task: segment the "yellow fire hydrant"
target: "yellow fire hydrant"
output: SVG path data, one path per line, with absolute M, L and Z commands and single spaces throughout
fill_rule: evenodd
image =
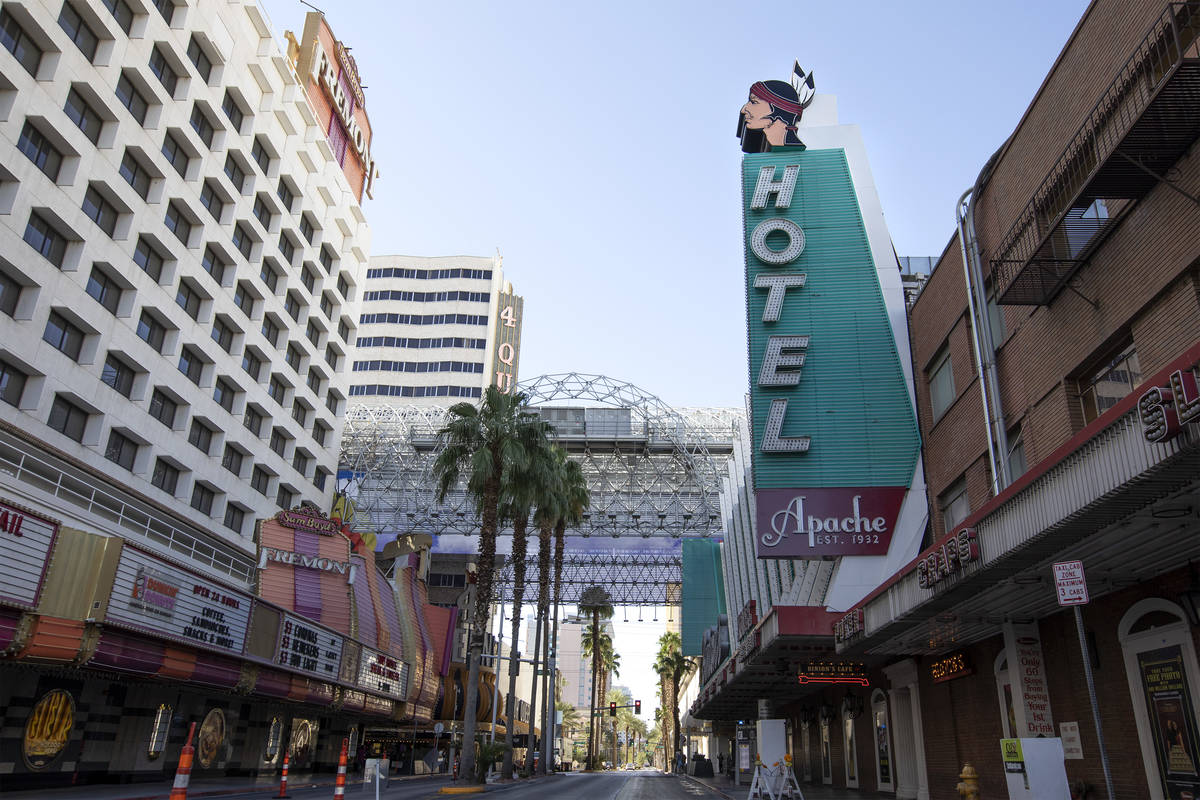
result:
M 958 795 L 966 800 L 980 800 L 978 774 L 975 769 L 970 763 L 966 763 L 963 768 L 959 776 L 960 781 L 957 786 Z

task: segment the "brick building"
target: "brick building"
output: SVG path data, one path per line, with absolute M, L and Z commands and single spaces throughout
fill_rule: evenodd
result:
M 1181 798 L 1200 790 L 1200 667 L 1195 656 L 1200 577 L 1192 565 L 1200 553 L 1200 403 L 1194 377 L 1200 353 L 1200 159 L 1192 147 L 1200 131 L 1200 3 L 1097 0 L 1091 3 L 1021 120 L 962 200 L 959 226 L 910 312 L 912 352 L 931 511 L 924 552 L 847 613 L 837 646 L 843 657 L 863 658 L 883 668 L 898 797 L 952 798 L 964 762 L 980 771 L 984 797 L 1006 796 L 1000 738 L 1061 737 L 1068 781 L 1090 785 L 1090 797 L 1104 797 L 1106 783 L 1074 612 L 1058 605 L 1052 564 L 1078 558 L 1085 565 L 1090 602 L 1081 608 L 1116 797 Z

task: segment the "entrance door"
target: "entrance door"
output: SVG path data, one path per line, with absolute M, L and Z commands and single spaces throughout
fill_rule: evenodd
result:
M 872 736 L 878 787 L 880 791 L 894 791 L 893 768 L 891 753 L 890 731 L 888 721 L 887 698 L 883 691 L 877 689 L 873 692 L 871 700 L 871 716 Z
M 848 711 L 842 710 L 842 733 L 846 784 L 847 788 L 858 788 L 859 781 L 855 731 L 855 719 Z
M 811 738 L 811 726 L 810 722 L 802 722 L 802 756 L 803 778 L 804 782 L 811 782 L 813 778 Z
M 830 722 L 823 718 L 820 724 L 820 735 L 822 770 L 822 783 L 826 785 L 832 785 L 831 743 L 830 728 Z
M 1119 633 L 1151 800 L 1178 800 L 1200 794 L 1200 733 L 1198 729 L 1196 711 L 1200 706 L 1200 669 L 1186 619 L 1180 607 L 1164 599 L 1152 598 L 1135 603 L 1120 621 Z

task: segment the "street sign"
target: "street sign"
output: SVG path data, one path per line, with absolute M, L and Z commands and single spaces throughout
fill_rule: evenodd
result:
M 1058 602 L 1060 606 L 1067 606 L 1088 604 L 1089 598 L 1082 560 L 1062 562 L 1053 564 Z

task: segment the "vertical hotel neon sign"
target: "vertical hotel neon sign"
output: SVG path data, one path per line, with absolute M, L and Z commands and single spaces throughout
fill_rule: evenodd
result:
M 756 549 L 758 557 L 781 558 L 887 554 L 919 451 L 915 415 L 881 281 L 845 145 L 808 150 L 797 136 L 800 119 L 815 96 L 812 75 L 795 66 L 792 83 L 771 80 L 754 83 L 739 118 L 738 133 L 742 140 L 747 292 Z M 823 135 L 827 141 L 851 141 L 837 129 Z

